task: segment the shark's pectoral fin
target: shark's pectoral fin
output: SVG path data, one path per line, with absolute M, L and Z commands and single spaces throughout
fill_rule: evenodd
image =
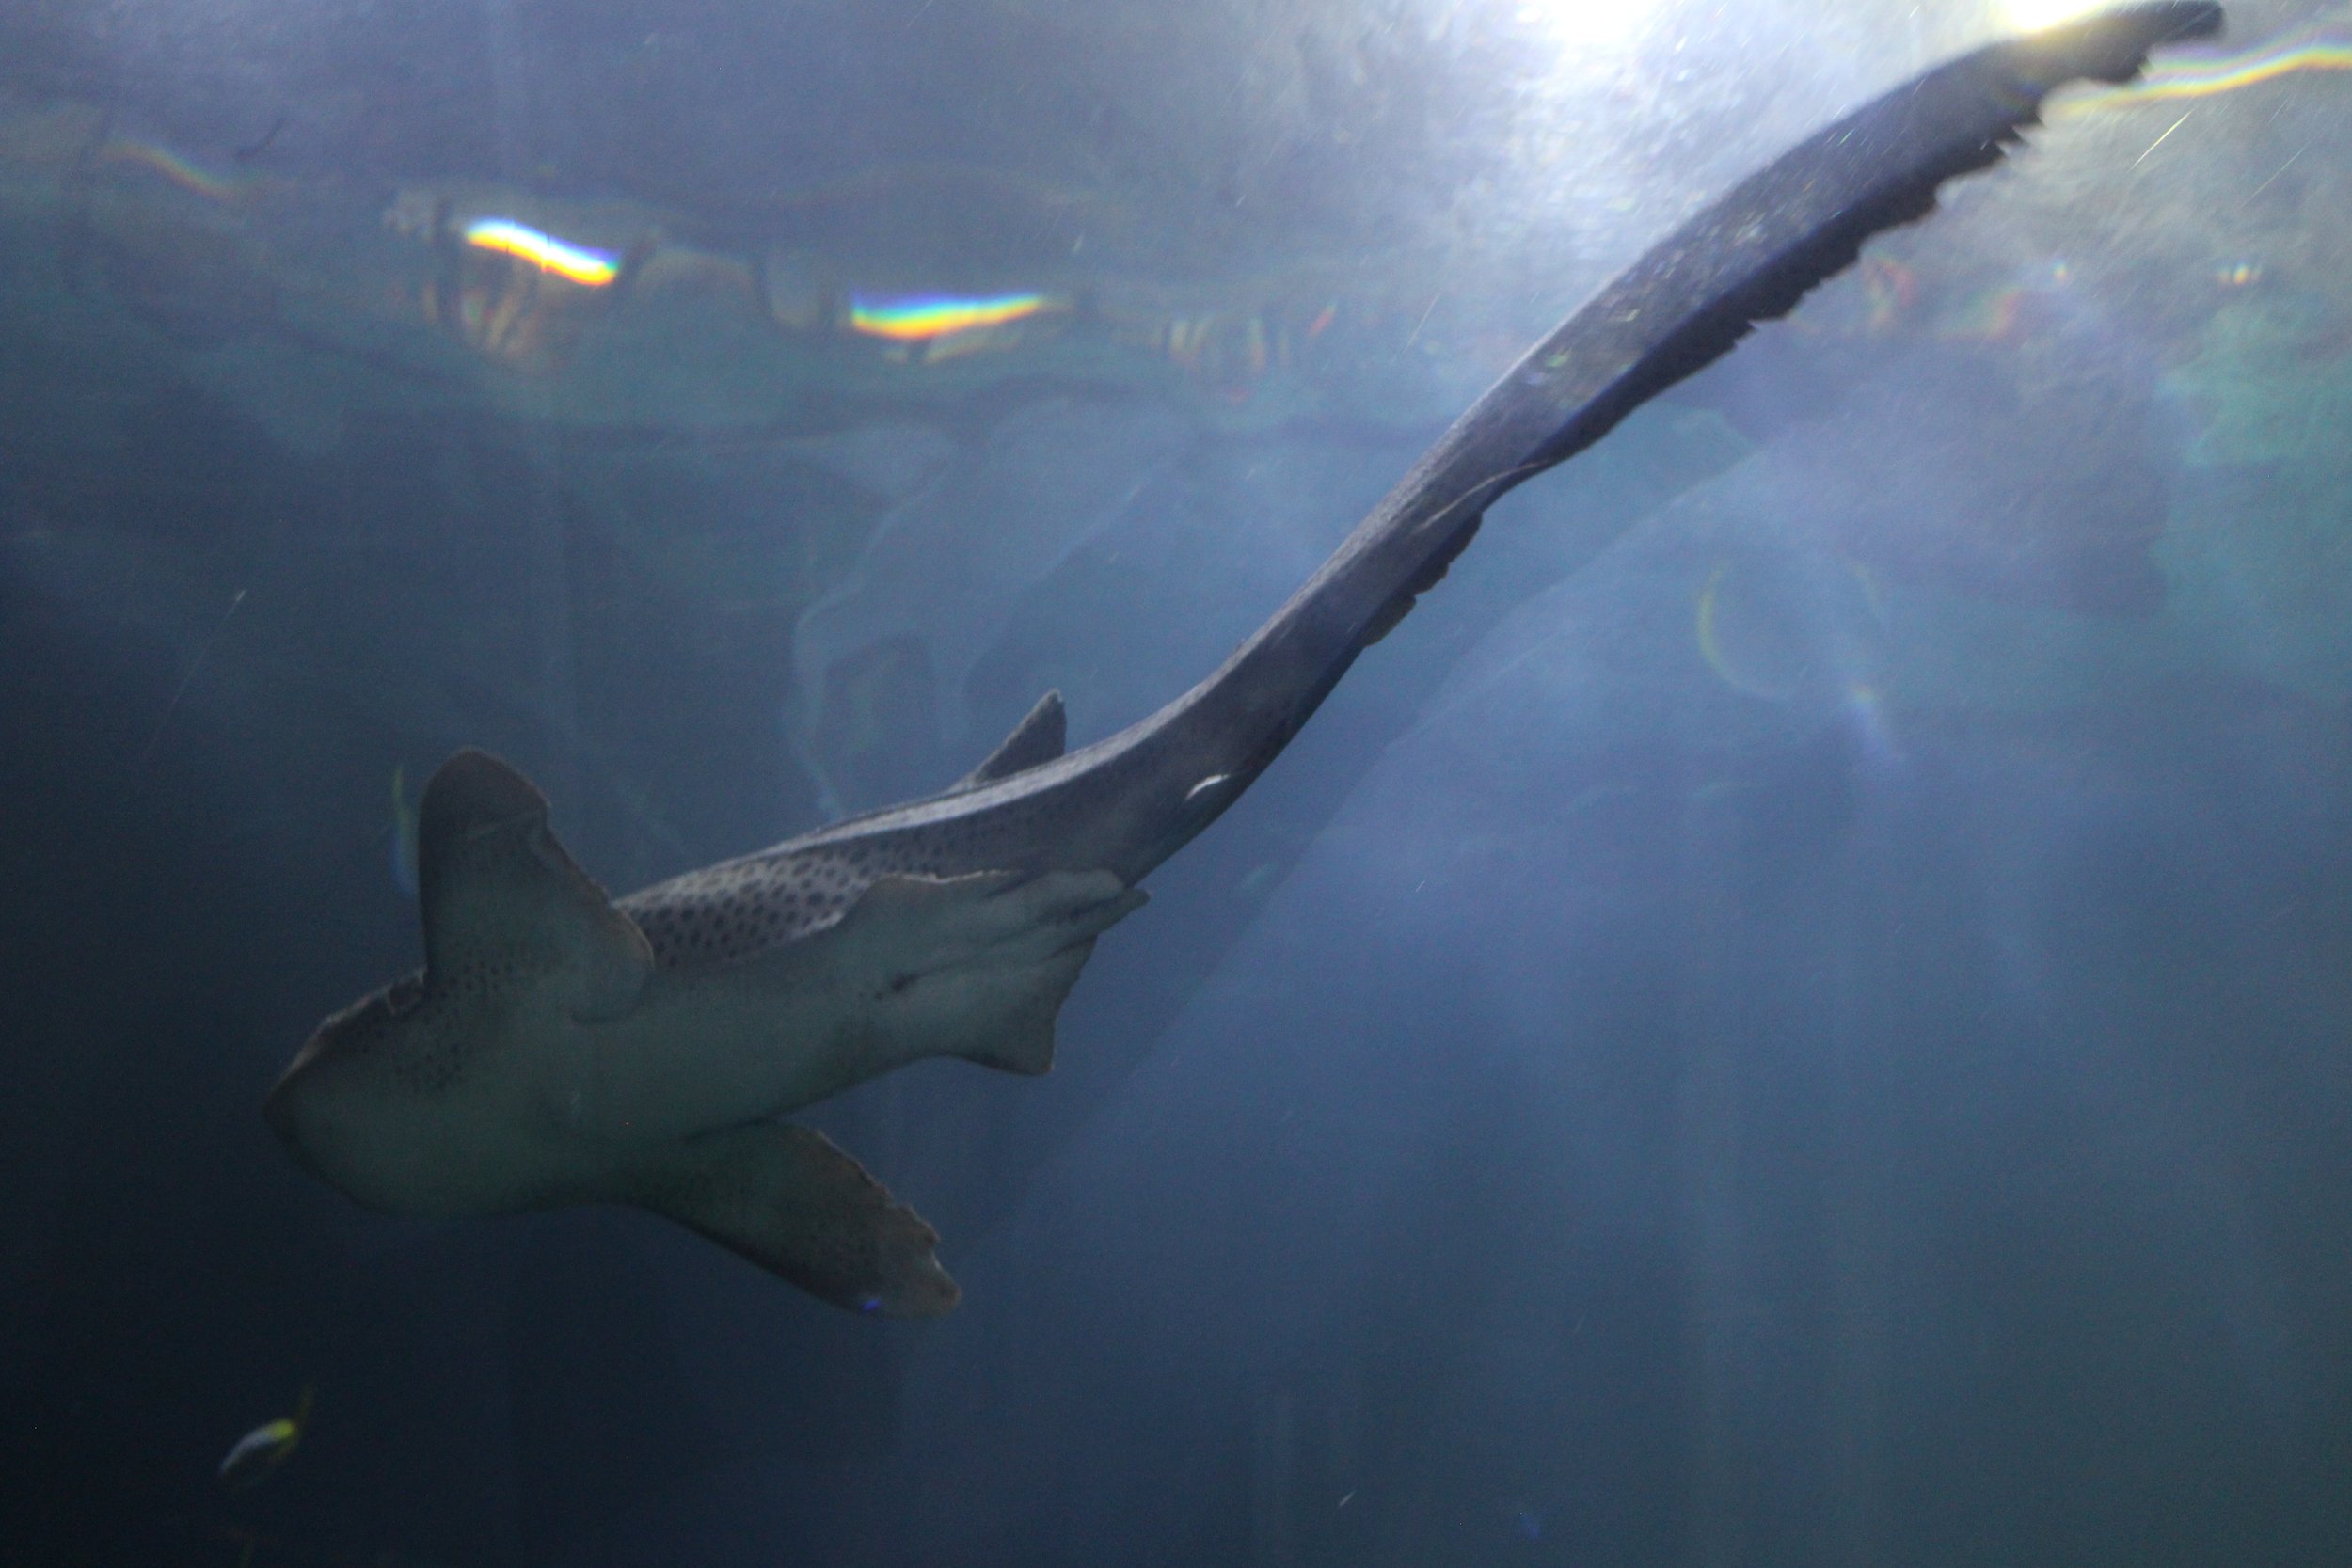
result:
M 698 1232 L 820 1299 L 847 1309 L 912 1318 L 937 1317 L 954 1308 L 961 1291 L 933 1255 L 937 1232 L 822 1134 L 803 1127 L 768 1121 L 698 1134 L 672 1147 L 665 1162 L 639 1173 L 629 1190 L 631 1200 Z
M 420 898 L 425 932 L 428 984 L 491 989 L 520 984 L 547 986 L 558 1004 L 586 1022 L 614 1018 L 632 1008 L 653 969 L 653 956 L 643 933 L 568 854 L 548 827 L 546 799 L 517 770 L 487 753 L 469 748 L 444 762 L 426 785 L 420 807 L 418 833 Z
M 861 1009 L 917 1054 L 952 1055 L 1004 1070 L 1035 1075 L 1052 1068 L 1055 1019 L 1101 933 L 1147 901 L 1148 895 L 1099 872 L 1051 872 L 1025 878 L 1009 873 L 986 873 L 946 879 L 889 876 L 872 884 L 845 919 L 819 940 L 834 941 L 847 982 L 859 988 Z
M 994 752 L 959 784 L 960 787 L 991 783 L 1063 756 L 1066 749 L 1067 719 L 1063 700 L 1058 690 L 1050 690 L 1042 696 Z

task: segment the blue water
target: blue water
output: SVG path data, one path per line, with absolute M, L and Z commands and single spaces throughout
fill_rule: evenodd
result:
M 1695 5 L 906 0 L 759 7 L 452 3 L 0 12 L 0 1564 L 1021 1565 L 2336 1563 L 2352 1525 L 2352 562 L 2348 32 L 2316 5 L 2248 5 L 2138 100 L 2076 99 L 2021 153 L 1581 458 L 1496 506 L 1479 541 L 1088 965 L 1042 1080 L 928 1062 L 808 1115 L 937 1227 L 963 1305 L 930 1324 L 835 1311 L 654 1215 L 613 1208 L 429 1222 L 374 1215 L 304 1174 L 262 1122 L 260 1098 L 319 1018 L 418 962 L 417 792 L 458 746 L 493 749 L 546 789 L 564 842 L 616 893 L 948 784 L 1054 688 L 1084 744 L 1182 692 L 1282 600 L 1510 357 L 1697 202 L 1845 107 L 2026 17 L 1851 0 Z M 223 1456 L 313 1391 L 296 1440 L 256 1484 L 223 1485 Z

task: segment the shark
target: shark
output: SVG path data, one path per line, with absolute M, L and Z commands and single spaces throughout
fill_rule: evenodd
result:
M 366 1206 L 405 1216 L 462 1216 L 594 1203 L 630 1204 L 673 1219 L 821 1300 L 853 1311 L 927 1319 L 955 1307 L 961 1291 L 937 1258 L 937 1232 L 847 1153 L 791 1115 L 916 1060 L 950 1057 L 1025 1076 L 1053 1066 L 1057 1015 L 1102 936 L 1145 902 L 1141 879 L 1206 829 L 1263 775 L 1351 666 L 1446 575 L 1498 497 L 1592 446 L 1643 403 L 1708 364 L 1854 260 L 1870 235 L 1931 214 L 1945 182 L 1998 163 L 2063 83 L 2131 81 L 2161 43 L 2218 31 L 2220 8 L 2202 0 L 2150 0 L 1983 47 L 1925 72 L 1815 134 L 1714 199 L 1598 290 L 1478 399 L 1281 608 L 1206 678 L 1137 724 L 1072 752 L 1061 698 L 1049 692 L 984 762 L 937 796 L 866 813 L 613 899 L 551 832 L 548 801 L 516 768 L 475 749 L 446 760 L 422 791 L 416 829 L 424 963 L 320 1023 L 265 1098 L 263 1117 L 302 1166 Z

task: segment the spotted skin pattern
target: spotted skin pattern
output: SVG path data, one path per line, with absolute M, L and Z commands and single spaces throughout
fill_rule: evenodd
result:
M 754 856 L 707 867 L 644 890 L 616 903 L 645 935 L 660 969 L 679 970 L 733 964 L 807 937 L 838 922 L 874 878 L 845 857 L 824 856 Z
M 820 846 L 791 843 L 684 874 L 616 901 L 616 907 L 643 930 L 660 970 L 688 970 L 738 963 L 808 937 L 839 922 L 876 880 L 895 875 L 944 879 L 979 871 L 1029 869 L 1021 843 L 1033 813 L 1017 809 L 989 817 L 934 823 L 921 833 L 896 832 Z

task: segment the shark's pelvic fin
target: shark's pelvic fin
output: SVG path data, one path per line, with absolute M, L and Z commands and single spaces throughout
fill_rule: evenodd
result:
M 665 1160 L 639 1172 L 628 1193 L 633 1202 L 678 1222 L 821 1299 L 845 1308 L 908 1318 L 940 1317 L 955 1307 L 961 1291 L 933 1256 L 937 1233 L 851 1158 L 817 1132 L 792 1124 L 767 1122 L 716 1130 L 672 1145 Z
M 1061 757 L 1066 750 L 1066 710 L 1059 690 L 1048 690 L 994 751 L 958 784 L 958 788 L 988 784 Z
M 950 1055 L 1004 1070 L 1034 1076 L 1051 1069 L 1056 1017 L 1102 932 L 1148 900 L 1142 890 L 1126 888 L 1111 873 L 1054 873 L 1025 878 L 1009 873 L 989 873 L 942 879 L 891 875 L 874 882 L 840 924 L 787 953 L 786 962 L 816 961 L 865 992 L 858 1001 L 881 1029 L 899 1038 L 922 1042 L 921 1054 Z
M 655 964 L 644 934 L 571 857 L 548 828 L 546 798 L 515 768 L 485 752 L 469 749 L 457 752 L 432 776 L 421 798 L 418 828 L 420 896 L 425 934 L 428 985 L 476 988 L 545 987 L 554 1002 L 581 1021 L 612 1020 L 633 1007 Z

